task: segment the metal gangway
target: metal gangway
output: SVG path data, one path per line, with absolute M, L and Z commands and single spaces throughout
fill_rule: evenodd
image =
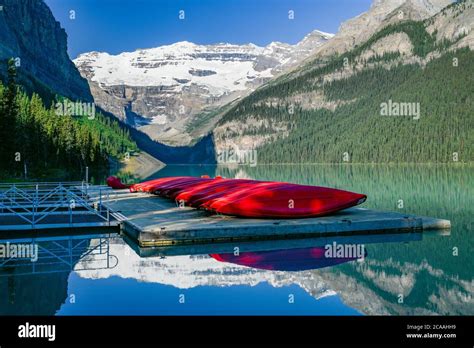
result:
M 0 231 L 5 230 L 11 231 L 20 230 L 52 229 L 61 228 L 96 227 L 117 227 L 124 218 L 121 214 L 115 212 L 102 203 L 108 201 L 114 193 L 109 187 L 104 186 L 90 185 L 85 182 L 43 182 L 33 183 L 26 182 L 22 183 L 0 183 Z

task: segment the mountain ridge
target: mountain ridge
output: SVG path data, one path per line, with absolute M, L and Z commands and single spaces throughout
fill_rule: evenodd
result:
M 29 91 L 42 92 L 52 95 L 57 94 L 67 97 L 73 100 L 80 100 L 91 103 L 93 99 L 86 80 L 81 77 L 77 69 L 69 58 L 67 51 L 67 35 L 65 31 L 55 19 L 49 7 L 41 0 L 3 0 L 0 15 L 0 61 L 15 58 L 20 81 Z M 0 75 L 6 76 L 5 71 L 0 71 Z M 53 54 L 56 59 L 50 59 Z M 19 21 L 23 25 L 18 25 Z
M 367 40 L 375 33 L 380 30 L 391 22 L 386 20 L 395 14 L 401 16 L 398 20 L 406 19 L 421 20 L 430 17 L 438 12 L 443 8 L 453 2 L 452 0 L 374 0 L 369 10 L 357 16 L 342 23 L 339 29 L 330 44 L 317 50 L 316 55 L 325 56 L 342 53 Z
M 315 30 L 307 35 L 297 44 L 291 45 L 274 41 L 263 47 L 252 44 L 238 45 L 227 43 L 204 45 L 183 41 L 168 45 L 111 55 L 107 53 L 91 52 L 80 55 L 74 61 L 81 73 L 88 81 L 97 104 L 105 110 L 150 136 L 154 140 L 173 145 L 188 145 L 193 139 L 186 133 L 186 126 L 194 117 L 207 110 L 212 110 L 244 96 L 258 86 L 296 65 L 303 59 L 313 53 L 315 49 L 332 38 L 332 34 Z
M 391 16 L 381 24 L 382 29 L 373 35 L 368 40 L 341 54 L 327 57 L 318 53 L 301 66 L 261 87 L 235 105 L 225 113 L 213 131 L 216 144 L 216 153 L 232 149 L 236 151 L 252 149 L 258 150 L 260 163 L 312 163 L 349 161 L 354 162 L 452 162 L 453 153 L 463 152 L 462 161 L 472 161 L 473 153 L 465 143 L 472 143 L 473 134 L 469 126 L 472 122 L 468 116 L 471 105 L 467 96 L 472 89 L 471 72 L 472 60 L 474 16 L 473 3 L 461 2 L 450 5 L 435 15 L 420 21 L 401 19 L 394 23 Z M 406 123 L 407 118 L 380 118 L 380 105 L 396 98 L 402 98 L 401 102 L 418 102 L 422 105 L 423 119 L 416 123 Z M 422 137 L 428 137 L 426 150 L 420 151 Z M 453 89 L 463 90 L 462 96 L 451 93 Z M 322 49 L 332 45 L 334 39 L 328 42 Z M 449 59 L 462 62 L 459 67 Z M 397 146 L 398 141 L 410 149 Z M 451 118 L 444 117 L 447 113 L 454 114 Z M 453 35 L 463 29 L 462 35 Z M 366 128 L 372 130 L 367 136 Z M 449 99 L 449 104 L 441 102 Z M 441 84 L 448 88 L 440 89 Z M 420 139 L 412 138 L 416 134 Z

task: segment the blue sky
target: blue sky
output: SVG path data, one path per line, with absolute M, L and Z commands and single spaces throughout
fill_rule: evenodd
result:
M 330 296 L 317 299 L 295 284 L 276 288 L 267 283 L 260 283 L 254 286 L 243 285 L 225 286 L 200 286 L 188 289 L 181 289 L 168 285 L 138 281 L 134 279 L 125 279 L 115 276 L 102 279 L 92 279 L 82 278 L 73 272 L 68 278 L 68 297 L 74 293 L 76 300 L 75 304 L 66 300 L 56 314 L 61 315 L 362 315 L 358 311 L 344 304 L 338 296 Z M 185 294 L 185 304 L 180 304 L 178 300 L 181 294 Z M 294 303 L 290 304 L 287 299 L 289 294 L 294 295 Z
M 372 0 L 45 0 L 68 34 L 69 53 L 72 59 L 82 52 L 95 51 L 103 51 L 114 54 L 126 51 L 133 51 L 139 48 L 150 48 L 185 40 L 201 44 L 224 42 L 240 44 L 252 42 L 258 45 L 265 45 L 273 41 L 280 41 L 294 44 L 314 29 L 336 33 L 340 23 L 369 9 Z M 179 20 L 179 11 L 184 9 L 185 19 Z M 290 10 L 294 11 L 294 19 L 290 20 L 287 16 Z M 70 10 L 75 10 L 75 19 L 70 19 Z

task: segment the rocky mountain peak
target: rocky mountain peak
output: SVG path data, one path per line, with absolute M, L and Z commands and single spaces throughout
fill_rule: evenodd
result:
M 416 20 L 420 20 L 428 18 L 434 15 L 453 2 L 453 0 L 374 0 L 369 10 L 341 24 L 339 31 L 329 43 L 316 51 L 316 54 L 320 56 L 327 56 L 344 52 L 363 42 L 368 40 L 372 35 L 386 26 L 395 22 L 411 19 Z
M 41 0 L 3 0 L 0 4 L 3 8 L 0 12 L 0 60 L 14 58 L 18 59 L 18 70 L 21 81 L 26 87 L 41 84 L 49 87 L 53 92 L 73 99 L 92 100 L 87 82 L 82 78 L 74 65 L 69 58 L 67 51 L 67 36 L 65 31 L 55 19 L 47 5 Z
M 187 125 L 192 118 L 205 110 L 211 110 L 243 96 L 270 79 L 295 66 L 331 39 L 333 35 L 316 30 L 307 35 L 299 43 L 292 45 L 275 41 L 263 47 L 251 43 L 240 45 L 228 43 L 221 43 L 204 45 L 183 41 L 154 48 L 144 49 L 112 55 L 104 52 L 91 52 L 82 54 L 74 61 L 83 77 L 87 78 L 96 102 L 99 106 L 149 135 L 152 139 L 161 141 L 171 145 L 183 145 L 192 141 L 185 131 Z
M 318 30 L 314 30 L 308 34 L 299 42 L 296 44 L 297 49 L 305 49 L 312 50 L 319 47 L 324 43 L 334 37 L 334 34 L 326 33 Z

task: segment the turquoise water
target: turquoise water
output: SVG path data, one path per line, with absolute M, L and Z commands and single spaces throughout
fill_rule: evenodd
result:
M 191 252 L 189 248 L 154 249 L 138 255 L 137 248 L 116 235 L 65 237 L 40 241 L 40 258 L 36 263 L 5 260 L 0 268 L 0 314 L 94 315 L 135 314 L 153 315 L 158 314 L 238 314 L 367 315 L 417 315 L 422 314 L 473 315 L 474 271 L 474 239 L 473 235 L 474 191 L 472 167 L 464 166 L 309 165 L 305 166 L 258 166 L 254 167 L 168 166 L 153 176 L 190 175 L 203 175 L 289 181 L 297 183 L 336 187 L 368 194 L 365 207 L 450 219 L 453 227 L 448 231 L 338 239 L 338 243 L 363 244 L 367 253 L 363 260 L 346 260 L 342 263 L 331 265 L 318 259 L 302 260 L 303 254 L 331 243 L 331 239 L 249 244 L 241 245 L 244 258 L 222 260 L 209 256 L 217 251 L 215 245 Z M 272 270 L 262 269 L 262 262 L 248 265 L 247 259 L 260 259 L 269 255 L 273 257 Z M 228 245 L 228 253 L 232 253 L 234 246 Z

